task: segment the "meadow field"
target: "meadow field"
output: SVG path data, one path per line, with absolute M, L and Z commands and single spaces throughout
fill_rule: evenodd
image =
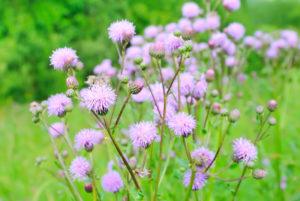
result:
M 256 141 L 256 133 L 260 132 L 258 106 L 264 106 L 264 114 L 268 114 L 268 101 L 276 99 L 278 106 L 269 114 L 277 120 L 268 126 L 262 143 L 255 144 L 258 151 L 254 165 L 268 173 L 259 179 L 249 173 L 241 183 L 238 194 L 233 200 L 238 201 L 256 200 L 261 201 L 300 201 L 300 162 L 298 158 L 300 151 L 299 97 L 300 91 L 299 46 L 292 50 L 295 56 L 290 63 L 287 51 L 277 60 L 268 59 L 256 52 L 247 54 L 241 50 L 240 59 L 247 58 L 242 70 L 243 81 L 231 79 L 228 89 L 230 97 L 226 101 L 226 84 L 222 88 L 223 80 L 218 76 L 231 77 L 230 71 L 225 70 L 218 74 L 218 67 L 214 68 L 217 76 L 211 81 L 206 77 L 208 85 L 205 89 L 206 95 L 197 100 L 203 106 L 198 110 L 189 106 L 187 94 L 184 104 L 180 102 L 180 95 L 176 112 L 181 112 L 196 116 L 200 113 L 199 122 L 203 122 L 215 103 L 219 103 L 230 112 L 235 108 L 239 111 L 237 119 L 232 123 L 230 114 L 223 114 L 219 111 L 209 116 L 206 127 L 197 123 L 193 132 L 197 140 L 183 137 L 184 145 L 172 127 L 167 124 L 164 115 L 157 120 L 156 103 L 148 100 L 137 104 L 135 99 L 130 99 L 122 105 L 130 88 L 130 84 L 121 91 L 115 102 L 115 109 L 122 118 L 117 117 L 117 128 L 113 127 L 114 137 L 126 155 L 132 154 L 136 165 L 131 165 L 141 187 L 136 189 L 130 175 L 111 142 L 110 131 L 106 126 L 106 119 L 98 112 L 99 121 L 105 124 L 100 127 L 93 117 L 94 111 L 83 105 L 79 88 L 86 87 L 87 76 L 93 73 L 93 68 L 105 58 L 110 58 L 117 69 L 123 69 L 122 58 L 109 38 L 107 28 L 116 20 L 127 19 L 135 25 L 137 35 L 143 35 L 144 28 L 152 24 L 165 26 L 169 22 L 178 21 L 181 15 L 181 7 L 186 2 L 173 0 L 141 2 L 136 0 L 120 1 L 115 0 L 103 1 L 36 1 L 32 5 L 26 0 L 13 2 L 5 1 L 0 6 L 0 55 L 0 159 L 0 201 L 10 201 L 121 200 L 155 200 L 167 201 L 172 200 L 231 201 L 238 182 L 243 179 L 242 172 L 248 164 L 232 160 L 232 141 L 242 136 L 252 141 Z M 249 1 L 241 1 L 241 9 L 230 15 L 223 9 L 217 10 L 222 19 L 220 30 L 235 21 L 242 23 L 246 29 L 245 36 L 253 35 L 258 30 L 272 33 L 278 30 L 292 29 L 297 33 L 300 29 L 300 3 L 296 1 Z M 30 103 L 36 100 L 40 104 L 54 93 L 64 93 L 71 88 L 65 81 L 75 70 L 62 72 L 54 71 L 49 60 L 53 50 L 65 46 L 74 48 L 84 64 L 83 70 L 75 72 L 80 84 L 74 90 L 72 97 L 74 103 L 80 102 L 80 107 L 75 104 L 65 117 L 50 115 L 46 105 L 43 112 L 31 115 Z M 148 74 L 151 84 L 165 81 L 149 68 L 173 63 L 176 71 L 176 61 L 182 59 L 182 55 L 188 54 L 187 58 L 195 56 L 199 61 L 198 70 L 202 76 L 210 69 L 214 62 L 206 58 L 202 58 L 190 50 L 188 42 L 184 46 L 185 50 L 178 49 L 181 56 L 170 61 L 165 54 L 156 56 L 152 51 L 151 60 L 147 65 L 147 76 L 137 73 L 124 78 L 120 76 L 111 77 L 110 84 L 116 92 L 120 82 L 128 83 L 140 77 L 144 80 L 143 89 L 150 88 L 146 83 Z M 188 170 L 197 171 L 199 167 L 189 157 L 188 151 L 204 145 L 214 152 L 219 148 L 221 135 L 228 135 L 217 161 L 213 160 L 208 169 L 212 167 L 206 179 L 205 186 L 195 190 L 193 184 L 183 186 L 183 180 Z M 100 130 L 106 135 L 100 145 L 93 144 L 91 153 L 85 146 L 82 150 L 74 150 L 62 139 L 50 138 L 46 126 L 58 121 L 67 122 L 69 136 L 72 142 L 80 129 L 89 128 Z M 132 145 L 127 137 L 128 127 L 139 121 L 156 122 L 160 140 L 153 140 L 144 147 Z M 79 155 L 89 159 L 93 165 L 91 178 L 82 180 L 74 178 L 69 186 L 66 174 L 72 161 Z M 102 176 L 111 167 L 121 175 L 123 181 L 120 189 L 113 191 L 105 190 Z M 59 158 L 64 151 L 64 162 L 68 167 L 64 169 Z M 55 142 L 60 153 L 55 153 L 50 143 Z M 204 38 L 190 37 L 208 42 L 210 36 L 205 34 Z M 80 196 L 76 196 L 72 189 L 73 182 Z M 88 192 L 86 185 L 92 183 L 92 193 Z M 196 1 L 203 9 L 206 5 L 204 1 Z M 131 47 L 120 43 L 117 47 L 126 49 Z M 220 63 L 224 60 L 226 53 L 220 53 Z M 224 128 L 228 121 L 231 126 L 228 132 Z M 20 12 L 14 16 L 13 5 Z M 142 69 L 144 63 L 133 62 Z M 177 37 L 182 37 L 186 41 L 185 36 L 182 31 Z M 163 102 L 163 110 L 167 110 L 167 103 Z M 290 66 L 283 69 L 286 60 Z M 16 27 L 12 26 L 16 22 L 21 23 Z M 156 173 L 156 168 L 161 168 L 161 172 Z M 183 69 L 181 76 L 189 70 Z M 204 106 L 210 100 L 209 107 Z M 32 122 L 38 116 L 37 123 Z M 159 190 L 155 189 L 158 182 Z M 180 89 L 179 77 L 177 83 Z M 112 113 L 111 108 L 107 115 Z

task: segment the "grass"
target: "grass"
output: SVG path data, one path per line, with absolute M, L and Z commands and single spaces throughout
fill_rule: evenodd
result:
M 264 105 L 268 100 L 274 97 L 278 99 L 274 93 L 274 88 L 282 99 L 275 114 L 278 124 L 270 130 L 270 135 L 259 147 L 259 154 L 258 167 L 265 167 L 268 171 L 268 176 L 262 181 L 250 179 L 243 182 L 239 193 L 239 201 L 257 200 L 278 200 L 295 201 L 300 200 L 299 180 L 300 176 L 300 163 L 298 159 L 300 148 L 299 133 L 300 129 L 299 116 L 300 73 L 295 70 L 289 72 L 289 80 L 282 91 L 283 84 L 279 78 L 256 79 L 249 77 L 244 86 L 236 86 L 235 92 L 242 90 L 243 97 L 230 103 L 230 109 L 236 107 L 241 110 L 241 119 L 234 125 L 227 140 L 222 156 L 218 162 L 217 166 L 221 166 L 227 163 L 231 156 L 231 145 L 229 141 L 238 136 L 244 136 L 253 140 L 255 133 L 255 108 L 258 103 Z M 52 170 L 56 169 L 50 144 L 47 133 L 31 122 L 31 116 L 26 105 L 6 105 L 1 107 L 0 114 L 0 156 L 1 160 L 0 171 L 0 200 L 32 201 L 49 200 L 71 200 L 69 192 L 62 182 L 52 175 L 47 169 Z M 178 157 L 170 160 L 169 167 L 166 171 L 166 176 L 160 188 L 160 200 L 177 200 L 185 195 L 186 191 L 182 186 L 182 177 L 184 169 L 188 166 L 180 139 L 175 139 L 176 154 Z M 230 200 L 231 191 L 237 183 L 224 183 L 211 178 L 205 188 L 198 193 L 202 200 L 209 201 Z M 94 126 L 94 122 L 85 111 L 75 110 L 69 120 L 72 126 L 70 132 L 72 136 L 81 128 Z M 96 171 L 98 175 L 102 175 L 106 170 L 108 155 L 115 156 L 114 150 L 102 144 L 95 150 L 95 154 L 97 167 Z M 123 129 L 139 117 L 132 115 L 139 108 L 127 107 L 125 111 L 125 116 L 121 122 Z M 230 170 L 222 176 L 226 178 L 237 178 L 241 173 L 241 166 L 232 166 Z M 41 156 L 47 157 L 46 162 L 40 167 L 35 165 L 36 158 Z M 282 177 L 287 177 L 287 187 L 284 191 L 279 188 L 279 183 Z M 147 193 L 151 190 L 150 186 L 151 182 L 147 179 L 141 179 Z M 112 200 L 111 195 L 104 193 L 104 200 Z M 150 163 L 156 164 L 157 154 Z M 217 133 L 211 133 L 213 139 L 217 137 Z M 90 195 L 85 195 L 85 199 L 91 199 Z M 151 116 L 144 116 L 144 119 L 151 119 Z M 158 143 L 153 149 L 158 150 Z M 164 141 L 169 144 L 170 138 Z M 78 184 L 81 189 L 83 184 Z

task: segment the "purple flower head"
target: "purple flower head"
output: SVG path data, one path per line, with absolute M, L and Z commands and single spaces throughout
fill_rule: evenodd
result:
M 105 84 L 103 85 L 93 85 L 88 88 L 83 89 L 80 91 L 81 105 L 94 112 L 102 114 L 107 112 L 110 106 L 114 104 L 116 100 L 116 95 L 113 89 L 109 86 Z
M 262 43 L 256 38 L 252 36 L 248 36 L 244 38 L 244 43 L 245 45 L 254 49 L 260 49 L 262 47 Z
M 165 28 L 166 32 L 171 33 L 175 32 L 175 30 L 176 32 L 178 28 L 176 23 L 172 22 L 174 23 L 170 23 L 165 26 Z
M 186 96 L 192 94 L 195 85 L 195 81 L 193 75 L 187 72 L 180 74 L 180 94 L 184 96 Z M 178 91 L 178 78 L 177 80 L 173 86 L 174 93 L 177 93 Z
M 154 123 L 150 122 L 140 122 L 130 126 L 129 131 L 129 136 L 134 146 L 138 148 L 147 148 L 157 137 L 157 131 Z
M 112 23 L 109 27 L 108 29 L 109 37 L 113 42 L 118 43 L 129 42 L 135 34 L 135 26 L 130 22 L 126 20 L 120 20 L 122 21 L 117 21 Z
M 170 54 L 172 54 L 182 46 L 183 46 L 184 42 L 182 38 L 174 36 L 175 35 L 169 35 L 166 40 L 165 43 L 165 47 L 166 51 Z
M 92 147 L 93 147 L 97 144 L 101 143 L 102 139 L 103 141 L 104 136 L 102 132 L 97 130 L 91 129 L 82 129 L 75 137 L 75 148 L 78 150 L 84 149 L 91 146 Z
M 257 157 L 257 150 L 254 144 L 253 144 L 248 140 L 244 138 L 239 138 L 233 141 L 233 157 L 235 161 L 239 162 L 241 161 L 245 163 L 246 164 L 251 164 Z
M 203 12 L 202 10 L 196 3 L 192 2 L 186 2 L 182 7 L 182 15 L 187 18 L 192 18 L 196 17 L 202 13 Z
M 80 157 L 76 157 L 71 163 L 70 168 L 70 172 L 73 178 L 73 179 L 77 179 L 82 181 L 83 180 L 87 178 L 92 169 L 92 167 L 89 161 L 84 158 L 79 156 Z
M 98 75 L 99 74 L 103 74 L 109 77 L 111 77 L 115 75 L 116 75 L 116 70 L 112 65 L 112 63 L 110 59 L 105 59 L 101 62 L 102 63 L 98 65 L 94 68 L 93 72 Z
M 132 44 L 130 45 L 136 46 L 140 46 L 144 44 L 144 42 L 145 42 L 143 37 L 139 35 L 137 35 L 133 37 L 130 42 Z
M 193 26 L 191 21 L 190 20 L 186 18 L 183 18 L 179 20 L 178 25 L 179 29 L 182 33 L 185 36 L 189 36 L 193 34 L 194 32 Z
M 205 32 L 207 29 L 207 24 L 205 19 L 201 18 L 198 18 L 194 21 L 193 26 L 194 31 L 198 32 L 199 33 Z
M 223 6 L 229 11 L 234 11 L 239 9 L 240 7 L 240 0 L 223 0 Z
M 165 54 L 165 44 L 163 42 L 159 41 L 152 43 L 149 49 L 149 52 L 152 57 L 159 58 L 163 58 Z
M 153 98 L 150 92 L 148 93 L 150 93 L 150 97 L 152 102 L 156 101 L 157 102 L 161 101 L 162 102 L 164 98 L 163 89 L 163 87 L 161 83 L 155 82 L 157 83 L 152 84 L 149 86 L 152 92 L 154 97 Z
M 183 112 L 181 112 L 174 115 L 173 116 L 168 122 L 168 124 L 169 128 L 173 131 L 175 135 L 180 136 L 187 137 L 192 133 L 196 126 L 196 122 L 194 118 L 191 116 Z
M 146 38 L 151 38 L 149 39 L 153 38 L 152 39 L 156 37 L 162 30 L 162 27 L 158 26 L 151 25 L 151 26 L 146 27 L 144 31 L 144 34 Z
M 206 29 L 211 30 L 215 30 L 219 28 L 220 26 L 220 18 L 217 13 L 213 12 L 212 13 L 208 13 L 205 20 L 206 20 Z
M 127 47 L 126 54 L 126 59 L 134 59 L 140 57 L 142 57 L 143 49 L 141 47 L 137 46 L 132 46 L 128 48 Z
M 269 47 L 271 48 L 267 49 L 267 50 L 266 54 L 267 58 L 272 59 L 274 59 L 278 57 L 279 55 L 279 50 L 276 48 Z
M 163 116 L 164 107 L 164 103 L 163 102 L 159 102 L 157 103 L 158 109 L 154 104 L 153 108 L 154 116 L 155 121 L 158 122 L 160 119 L 160 115 Z M 174 107 L 174 106 L 169 103 L 166 104 L 166 109 L 165 120 L 168 121 L 176 112 L 176 111 Z
M 191 156 L 192 158 L 195 162 L 197 166 L 201 168 L 205 168 L 209 166 L 213 160 L 215 154 L 211 151 L 208 149 L 204 147 L 201 147 L 191 152 Z
M 238 63 L 238 62 L 234 56 L 228 56 L 227 58 L 226 56 L 225 65 L 228 67 L 233 67 L 237 65 Z
M 223 45 L 227 39 L 227 38 L 226 34 L 217 32 L 218 33 L 213 33 L 208 42 L 209 46 L 212 48 L 214 48 L 219 47 Z
M 52 124 L 51 124 L 48 129 L 49 134 L 54 138 L 56 138 L 60 136 L 65 134 L 66 128 L 64 123 L 62 122 L 57 122 Z
M 289 46 L 294 48 L 295 47 L 297 46 L 298 40 L 298 36 L 297 32 L 290 30 L 283 30 L 281 33 L 281 38 L 286 41 Z
M 197 170 L 195 176 L 195 177 L 193 184 L 192 189 L 193 190 L 195 191 L 203 188 L 205 184 L 208 177 L 207 175 L 201 172 L 201 170 Z M 185 187 L 188 187 L 190 184 L 192 174 L 191 170 L 188 170 L 185 174 L 184 176 L 183 183 Z
M 208 86 L 207 82 L 206 81 L 205 75 L 203 75 L 205 74 L 201 75 L 200 79 L 196 84 L 194 87 L 193 92 L 193 97 L 197 99 L 199 99 L 203 97 L 207 90 Z
M 141 103 L 147 101 L 151 100 L 150 99 L 150 93 L 148 89 L 144 87 L 138 94 L 133 94 L 132 97 L 133 101 L 138 102 L 136 103 Z
M 161 72 L 162 70 L 162 76 L 164 81 L 166 81 L 171 80 L 174 76 L 175 75 L 174 70 L 170 67 L 166 67 L 168 68 L 162 68 Z
M 79 62 L 78 57 L 76 54 L 76 51 L 70 48 L 65 47 L 63 48 L 59 48 L 54 51 L 50 57 L 50 62 L 54 69 L 59 70 L 67 70 L 67 69 L 72 67 L 76 67 L 77 63 Z
M 67 111 L 68 107 L 72 107 L 72 103 L 71 99 L 66 96 L 67 95 L 60 93 L 62 94 L 56 94 L 49 97 L 47 101 L 48 109 L 48 114 L 51 116 L 60 116 L 58 117 L 64 116 Z
M 236 50 L 236 46 L 232 41 L 227 38 L 226 38 L 222 45 L 221 46 L 223 50 L 227 55 L 232 56 L 235 54 Z
M 244 35 L 245 33 L 245 29 L 243 25 L 239 23 L 233 23 L 229 24 L 225 29 L 224 32 L 234 39 L 236 41 L 240 40 Z
M 111 170 L 109 170 L 102 178 L 102 188 L 107 192 L 117 193 L 124 185 L 121 177 L 119 173 L 115 171 Z

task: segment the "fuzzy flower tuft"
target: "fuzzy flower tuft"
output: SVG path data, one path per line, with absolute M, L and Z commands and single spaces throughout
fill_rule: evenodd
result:
M 175 35 L 170 35 L 170 36 L 166 38 L 165 44 L 165 48 L 168 53 L 171 54 L 175 52 L 177 50 L 182 46 L 183 46 L 184 42 L 182 38 L 174 36 Z
M 76 66 L 79 62 L 77 54 L 76 56 L 76 51 L 70 48 L 65 47 L 63 48 L 59 48 L 53 51 L 52 55 L 50 57 L 50 62 L 54 69 L 59 70 L 66 70 L 71 67 L 76 67 Z
M 196 3 L 192 2 L 188 2 L 184 4 L 182 8 L 182 15 L 187 18 L 192 18 L 196 17 L 203 12 L 202 10 Z
M 97 144 L 101 143 L 102 139 L 103 141 L 104 136 L 102 132 L 97 130 L 91 129 L 82 129 L 75 137 L 75 147 L 77 150 L 86 149 L 89 147 L 93 147 Z
M 108 29 L 109 35 L 109 37 L 113 42 L 118 43 L 129 42 L 135 34 L 135 26 L 130 22 L 126 20 L 120 20 L 122 21 L 117 21 L 112 23 Z
M 51 124 L 49 128 L 48 129 L 49 134 L 54 138 L 56 138 L 65 134 L 65 130 L 66 128 L 64 123 L 62 122 L 58 122 Z
M 60 116 L 58 117 L 64 116 L 67 111 L 69 107 L 72 107 L 72 102 L 70 98 L 68 98 L 65 94 L 59 93 L 61 94 L 56 94 L 49 97 L 47 101 L 48 109 L 48 114 L 51 116 Z
M 123 182 L 121 177 L 119 173 L 115 171 L 111 170 L 109 170 L 109 172 L 105 174 L 102 178 L 102 186 L 104 190 L 104 191 L 108 192 L 117 193 L 123 186 Z
M 257 149 L 254 144 L 253 144 L 248 140 L 244 138 L 240 138 L 233 141 L 233 159 L 238 162 L 243 162 L 246 164 L 251 164 L 257 157 Z
M 100 114 L 104 114 L 108 111 L 109 107 L 115 103 L 116 99 L 116 95 L 113 89 L 109 86 L 105 84 L 101 85 L 92 85 L 91 87 L 81 90 L 80 93 L 81 101 L 81 105 L 92 111 Z
M 129 136 L 134 146 L 137 147 L 146 148 L 158 137 L 156 128 L 153 122 L 140 122 L 130 126 L 129 131 Z
M 92 168 L 90 162 L 83 157 L 76 157 L 71 163 L 70 168 L 70 172 L 73 178 L 73 179 L 77 179 L 82 181 L 83 180 L 87 177 L 89 176 L 87 175 L 91 172 Z
M 224 31 L 227 34 L 235 40 L 237 41 L 241 39 L 244 35 L 245 33 L 245 29 L 243 25 L 239 23 L 235 23 L 237 22 L 233 23 L 232 23 L 227 26 Z
M 208 167 L 213 160 L 215 154 L 211 151 L 208 149 L 204 147 L 201 147 L 191 152 L 191 156 L 192 158 L 195 162 L 198 167 L 204 168 Z
M 171 130 L 173 130 L 174 134 L 178 136 L 188 137 L 193 131 L 194 130 L 196 126 L 196 122 L 194 118 L 191 116 L 183 112 L 181 112 L 176 114 L 168 121 L 168 125 Z
M 193 97 L 197 99 L 198 99 L 202 98 L 205 94 L 207 90 L 208 86 L 207 82 L 206 81 L 205 75 L 203 75 L 205 74 L 201 75 L 200 79 L 196 84 L 194 87 L 193 92 Z
M 234 11 L 239 9 L 240 7 L 240 0 L 223 0 L 223 6 L 229 11 Z
M 192 189 L 193 190 L 195 191 L 203 188 L 205 184 L 208 177 L 207 175 L 201 172 L 201 170 L 197 170 L 193 184 Z M 188 187 L 190 184 L 192 174 L 191 170 L 188 170 L 185 174 L 184 176 L 183 183 L 185 187 Z

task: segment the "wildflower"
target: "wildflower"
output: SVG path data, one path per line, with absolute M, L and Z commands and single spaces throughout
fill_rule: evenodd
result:
M 198 18 L 194 21 L 193 26 L 193 28 L 196 32 L 201 33 L 206 31 L 207 27 L 206 20 L 202 18 Z
M 198 167 L 205 168 L 209 166 L 212 162 L 215 154 L 211 151 L 204 147 L 201 147 L 191 152 L 191 156 L 195 163 Z
M 102 187 L 106 192 L 117 193 L 124 185 L 121 177 L 119 173 L 115 171 L 111 170 L 109 170 L 102 178 Z
M 150 25 L 152 26 L 149 26 L 144 30 L 144 34 L 146 38 L 154 38 L 161 32 L 162 28 L 158 26 Z
M 195 174 L 195 177 L 193 182 L 192 189 L 193 190 L 195 191 L 203 188 L 205 184 L 208 177 L 207 175 L 201 172 L 201 170 L 197 170 Z M 188 187 L 190 184 L 190 182 L 192 174 L 191 170 L 189 170 L 185 173 L 183 181 L 185 187 Z
M 202 10 L 196 3 L 192 2 L 189 2 L 185 3 L 182 7 L 182 15 L 187 18 L 192 18 L 196 17 L 203 12 Z
M 184 42 L 182 38 L 172 35 L 171 35 L 166 39 L 165 43 L 165 47 L 166 51 L 170 54 L 172 54 L 182 46 L 183 46 Z
M 185 72 L 180 75 L 180 93 L 181 95 L 186 96 L 190 94 L 192 94 L 195 84 L 195 82 L 194 78 L 191 73 Z M 173 89 L 175 93 L 175 95 L 178 91 L 178 78 L 177 81 L 173 84 Z
M 81 180 L 81 181 L 88 177 L 88 176 L 92 169 L 90 162 L 83 157 L 79 156 L 80 157 L 76 157 L 71 163 L 70 168 L 70 172 L 73 178 L 76 179 Z
M 127 20 L 120 20 L 122 21 L 117 21 L 112 23 L 109 27 L 108 29 L 109 37 L 112 41 L 116 43 L 120 43 L 129 42 L 135 34 L 135 27 L 132 23 Z
M 52 66 L 53 66 L 55 70 L 59 70 L 63 71 L 68 69 L 69 68 L 75 68 L 77 64 L 79 61 L 77 54 L 76 56 L 76 51 L 70 48 L 65 47 L 63 48 L 59 48 L 54 51 L 50 57 L 50 62 Z
M 144 86 L 144 82 L 140 79 L 137 79 L 137 80 L 129 82 L 128 87 L 129 85 L 129 90 L 131 94 L 137 94 L 141 92 Z
M 230 36 L 236 41 L 240 40 L 244 35 L 245 33 L 245 29 L 243 25 L 239 23 L 233 23 L 229 24 L 225 29 L 224 32 Z
M 275 111 L 277 107 L 277 101 L 275 100 L 270 100 L 268 103 L 268 110 L 271 112 Z
M 244 138 L 239 138 L 233 141 L 233 157 L 234 161 L 238 162 L 242 161 L 243 162 L 247 165 L 250 165 L 257 157 L 257 150 L 254 144 L 253 144 L 248 140 Z
M 161 114 L 161 116 L 163 116 L 164 108 L 164 103 L 162 102 L 158 102 L 157 105 L 159 107 L 153 106 L 154 118 L 157 123 L 160 119 L 161 118 L 159 114 Z M 173 105 L 169 103 L 166 104 L 166 109 L 165 120 L 168 121 L 176 112 L 176 111 Z
M 60 93 L 62 94 L 56 94 L 49 97 L 47 101 L 48 109 L 48 114 L 51 116 L 60 116 L 58 117 L 64 116 L 67 111 L 71 106 L 72 108 L 72 103 L 71 99 L 66 96 L 67 95 Z
M 173 131 L 175 135 L 180 136 L 187 137 L 192 133 L 196 126 L 196 122 L 194 118 L 191 116 L 186 114 L 186 113 L 181 112 L 176 114 L 168 121 L 168 124 L 169 128 Z
M 136 35 L 135 37 L 134 35 L 130 42 L 131 44 L 131 45 L 135 46 L 139 46 L 144 44 L 144 42 L 145 42 L 143 37 L 139 35 Z
M 229 114 L 229 121 L 233 123 L 237 121 L 240 117 L 240 113 L 238 109 L 236 109 L 232 110 Z
M 168 68 L 163 68 L 161 69 L 163 80 L 166 81 L 171 80 L 174 76 L 175 75 L 174 70 L 170 67 L 166 67 Z
M 62 122 L 58 122 L 54 123 L 51 125 L 50 126 L 48 129 L 49 134 L 54 138 L 56 138 L 60 136 L 65 134 L 65 132 L 66 128 L 64 123 Z
M 203 97 L 207 90 L 208 86 L 207 81 L 206 83 L 205 75 L 201 75 L 200 79 L 196 84 L 193 90 L 193 96 L 194 98 L 199 99 Z
M 82 129 L 76 134 L 75 139 L 75 147 L 77 150 L 86 149 L 87 151 L 91 151 L 95 145 L 101 143 L 104 137 L 103 133 L 100 131 L 92 129 Z
M 76 89 L 77 88 L 79 84 L 75 76 L 69 76 L 68 78 L 67 76 L 66 83 L 67 87 L 70 89 Z
M 103 74 L 109 77 L 111 77 L 115 75 L 116 75 L 116 70 L 112 65 L 112 63 L 110 59 L 104 59 L 100 64 L 95 67 L 93 71 L 96 75 Z
M 205 24 L 206 29 L 211 30 L 215 30 L 219 28 L 220 26 L 220 18 L 217 13 L 213 12 L 212 13 L 208 13 L 205 19 L 206 21 L 206 26 Z
M 148 89 L 147 88 L 143 88 L 138 94 L 133 94 L 132 97 L 133 101 L 139 103 L 146 102 L 144 101 L 149 101 L 150 99 L 150 93 Z
M 132 142 L 135 147 L 147 148 L 157 137 L 157 131 L 155 125 L 151 122 L 140 122 L 130 126 L 129 131 L 129 136 Z
M 91 87 L 83 89 L 80 91 L 81 105 L 92 111 L 100 114 L 104 114 L 108 112 L 109 107 L 113 105 L 115 103 L 116 99 L 116 95 L 113 89 L 109 86 L 105 84 L 101 85 L 92 85 Z
M 262 179 L 267 175 L 267 171 L 266 171 L 262 169 L 257 169 L 253 170 L 252 174 L 253 178 L 258 179 Z
M 223 0 L 223 6 L 229 11 L 234 11 L 239 9 L 240 7 L 240 0 Z

